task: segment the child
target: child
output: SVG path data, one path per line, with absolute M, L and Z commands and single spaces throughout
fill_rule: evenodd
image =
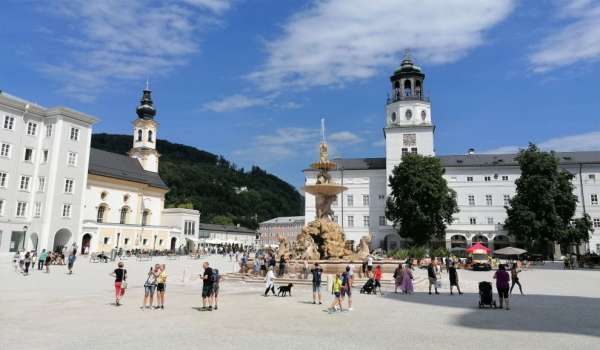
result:
M 330 307 L 330 312 L 335 312 L 336 310 L 336 305 L 339 305 L 339 310 L 342 311 L 341 294 L 341 290 L 342 282 L 340 273 L 336 273 L 336 274 L 333 281 L 332 288 L 332 293 L 333 293 L 335 297 Z

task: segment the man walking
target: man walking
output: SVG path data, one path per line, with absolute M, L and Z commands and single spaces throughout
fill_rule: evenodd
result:
M 352 284 L 353 280 L 351 272 L 351 268 L 349 264 L 346 268 L 346 271 L 342 274 L 342 278 L 341 299 L 340 304 L 343 304 L 344 299 L 347 294 L 348 297 L 348 310 L 352 312 Z
M 322 305 L 322 296 L 320 288 L 321 286 L 322 276 L 323 270 L 319 265 L 319 263 L 315 263 L 313 269 L 311 269 L 312 278 L 313 300 L 313 304 L 316 304 L 317 298 L 320 305 L 321 303 Z
M 212 311 L 212 297 L 211 299 L 212 293 L 213 283 L 212 278 L 213 272 L 211 267 L 210 269 L 208 261 L 203 263 L 204 272 L 202 276 L 203 281 L 202 298 L 202 305 L 203 303 L 202 311 Z

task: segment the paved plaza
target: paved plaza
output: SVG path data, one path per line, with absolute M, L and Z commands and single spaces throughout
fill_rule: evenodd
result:
M 0 319 L 0 344 L 2 349 L 228 349 L 385 349 L 400 348 L 423 349 L 505 349 L 525 348 L 548 349 L 596 349 L 600 340 L 598 320 L 600 312 L 600 271 L 565 271 L 551 264 L 523 272 L 521 276 L 526 296 L 514 295 L 511 304 L 512 310 L 478 310 L 477 281 L 491 280 L 492 272 L 458 271 L 465 296 L 450 296 L 444 287 L 440 296 L 424 294 L 425 284 L 419 283 L 415 295 L 399 295 L 388 289 L 383 296 L 361 295 L 355 290 L 354 311 L 328 314 L 324 306 L 312 305 L 309 286 L 294 286 L 292 298 L 262 297 L 263 285 L 232 280 L 222 282 L 219 311 L 199 312 L 201 287 L 197 276 L 201 271 L 201 261 L 182 258 L 178 260 L 155 259 L 152 263 L 165 262 L 169 273 L 165 310 L 142 311 L 139 307 L 142 303 L 144 274 L 152 262 L 125 261 L 129 276 L 129 288 L 119 308 L 113 305 L 113 279 L 109 275 L 115 264 L 91 263 L 81 257 L 76 263 L 74 275 L 67 275 L 65 266 L 53 266 L 50 275 L 36 270 L 29 276 L 22 276 L 14 272 L 6 261 L 1 263 L 2 296 Z M 223 272 L 234 272 L 235 264 L 224 258 L 214 256 L 207 259 Z M 325 293 L 326 304 L 331 301 L 331 294 Z M 417 281 L 424 275 L 424 271 L 417 271 Z

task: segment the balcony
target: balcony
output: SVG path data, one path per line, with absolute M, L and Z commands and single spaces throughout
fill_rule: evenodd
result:
M 387 102 L 387 104 L 389 104 L 400 101 L 417 101 L 430 102 L 430 101 L 429 97 L 424 95 L 424 93 L 402 93 L 403 92 L 397 89 L 395 89 L 391 97 L 388 97 Z

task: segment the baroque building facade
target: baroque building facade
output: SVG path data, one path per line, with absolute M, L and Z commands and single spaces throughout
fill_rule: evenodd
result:
M 516 191 L 515 181 L 520 175 L 520 170 L 515 158 L 517 154 L 476 154 L 472 149 L 463 155 L 436 155 L 434 144 L 435 123 L 431 113 L 431 103 L 424 90 L 425 73 L 407 55 L 390 79 L 392 92 L 385 106 L 385 158 L 334 159 L 338 166 L 337 170 L 331 172 L 332 179 L 348 188 L 332 205 L 335 220 L 342 226 L 348 240 L 358 243 L 361 237 L 372 234 L 371 248 L 397 249 L 404 243 L 385 216 L 385 203 L 390 191 L 387 180 L 394 167 L 400 163 L 403 155 L 407 153 L 416 153 L 439 158 L 445 169 L 445 178 L 450 188 L 456 191 L 458 205 L 460 212 L 455 215 L 455 221 L 447 227 L 445 241 L 446 248 L 464 248 L 478 241 L 492 249 L 498 249 L 515 243 L 503 227 L 506 216 L 505 206 Z M 590 238 L 589 251 L 600 253 L 600 209 L 598 197 L 600 193 L 600 151 L 556 152 L 560 166 L 573 174 L 574 194 L 579 198 L 575 217 L 581 217 L 585 212 L 592 218 L 594 231 Z M 316 216 L 314 195 L 306 194 L 305 215 L 307 221 L 313 220 Z M 310 169 L 305 169 L 305 184 L 315 184 L 317 172 Z

